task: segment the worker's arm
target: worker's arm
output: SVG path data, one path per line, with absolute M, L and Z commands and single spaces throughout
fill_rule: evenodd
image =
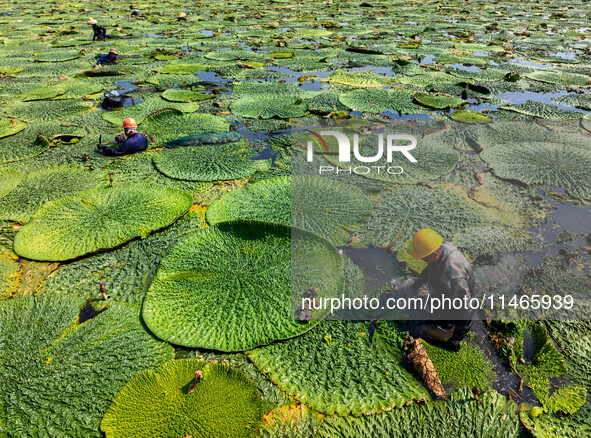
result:
M 104 55 L 100 57 L 97 62 L 96 65 L 100 65 L 104 60 L 105 62 L 105 58 L 109 55 Z
M 108 146 L 117 142 L 112 142 L 107 145 L 103 145 L 105 146 L 101 149 L 105 155 L 112 156 L 118 156 L 133 153 L 133 145 L 130 145 L 128 141 L 124 141 L 116 150 Z

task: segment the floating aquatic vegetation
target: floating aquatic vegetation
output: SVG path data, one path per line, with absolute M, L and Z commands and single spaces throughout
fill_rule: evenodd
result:
M 5 118 L 0 118 L 0 138 L 7 137 L 16 134 L 20 132 L 26 128 L 26 123 L 15 119 Z
M 16 187 L 19 185 L 23 177 L 22 173 L 14 170 L 8 169 L 0 169 L 0 198 L 2 198 L 12 191 Z
M 414 400 L 429 399 L 428 392 L 399 364 L 404 355 L 399 344 L 399 334 L 385 323 L 379 322 L 371 346 L 369 340 L 368 323 L 358 323 L 343 321 L 329 321 L 319 325 L 306 335 L 249 352 L 249 356 L 256 366 L 281 388 L 303 403 L 318 411 L 328 414 L 349 415 L 373 414 L 404 405 Z
M 52 50 L 47 52 L 39 53 L 32 59 L 37 62 L 63 62 L 68 61 L 82 57 L 84 54 L 84 52 L 79 50 Z
M 260 118 L 264 119 L 275 118 L 283 118 L 302 117 L 308 112 L 308 108 L 307 104 L 297 97 L 269 95 L 262 95 L 260 94 L 252 97 L 244 97 L 231 103 L 230 110 L 235 114 L 250 118 Z
M 541 82 L 545 82 L 563 85 L 569 87 L 573 86 L 582 87 L 591 86 L 591 76 L 579 74 L 563 72 L 555 72 L 544 69 L 542 70 L 538 70 L 526 74 L 527 77 Z
M 571 94 L 557 98 L 553 99 L 554 101 L 575 107 L 576 108 L 582 109 L 587 111 L 591 111 L 591 95 L 587 94 Z
M 57 199 L 43 204 L 35 213 L 27 225 L 20 229 L 15 238 L 14 251 L 20 256 L 35 260 L 52 261 L 68 260 L 101 250 L 113 248 L 137 237 L 145 237 L 154 231 L 169 225 L 188 211 L 192 203 L 192 197 L 187 193 L 177 189 L 163 189 L 159 187 L 121 187 L 117 186 L 84 192 L 76 196 Z
M 210 99 L 215 95 L 202 93 L 195 91 L 187 90 L 167 89 L 162 93 L 162 97 L 166 100 L 174 102 L 195 102 Z
M 372 71 L 346 72 L 342 70 L 337 70 L 329 76 L 328 81 L 334 83 L 357 87 L 372 88 L 379 88 L 392 85 L 399 82 L 398 78 L 392 77 L 388 77 L 377 74 Z
M 101 117 L 105 120 L 120 127 L 126 117 L 131 117 L 140 123 L 147 117 L 157 111 L 170 108 L 175 109 L 184 113 L 193 113 L 199 109 L 199 102 L 183 103 L 167 101 L 158 97 L 148 98 L 143 102 L 131 107 L 122 108 L 118 110 L 110 111 L 106 111 L 101 114 Z
M 143 317 L 149 329 L 160 338 L 179 345 L 227 351 L 241 351 L 300 334 L 310 329 L 318 321 L 300 322 L 291 319 L 291 244 L 306 244 L 308 251 L 295 287 L 314 285 L 320 290 L 319 296 L 332 296 L 341 292 L 344 285 L 341 260 L 335 249 L 327 242 L 307 232 L 294 230 L 293 243 L 291 227 L 255 222 L 232 222 L 186 235 L 176 243 L 162 261 L 144 302 Z
M 164 109 L 150 115 L 141 122 L 141 131 L 148 134 L 155 140 L 150 145 L 151 148 L 159 147 L 177 139 L 189 136 L 202 135 L 212 133 L 224 133 L 228 131 L 229 126 L 224 119 L 210 114 L 192 113 L 184 113 L 177 109 Z
M 111 400 L 127 381 L 144 370 L 156 367 L 174 357 L 173 347 L 156 340 L 145 331 L 139 317 L 139 307 L 122 304 L 111 304 L 108 309 L 95 309 L 82 298 L 45 294 L 36 298 L 26 297 L 0 301 L 0 329 L 2 336 L 3 361 L 0 365 L 0 382 L 3 389 L 0 395 L 4 412 L 11 412 L 10 416 L 4 416 L 0 430 L 10 436 L 59 434 L 63 436 L 92 437 L 100 438 L 99 423 Z
M 264 416 L 264 423 L 259 432 L 260 438 L 291 438 L 315 436 L 324 417 L 323 415 L 312 410 L 302 404 L 296 403 L 294 404 L 281 406 L 274 409 Z
M 27 222 L 38 207 L 45 202 L 67 196 L 73 196 L 83 191 L 104 186 L 109 182 L 105 173 L 98 171 L 92 171 L 80 166 L 69 165 L 43 169 L 31 172 L 23 177 L 21 182 L 12 190 L 0 199 L 0 218 L 21 222 Z
M 429 94 L 418 91 L 413 94 L 413 100 L 417 103 L 428 108 L 433 109 L 448 109 L 458 107 L 468 102 L 463 99 L 456 96 L 451 96 L 443 93 Z
M 80 115 L 90 111 L 92 107 L 79 101 L 78 99 L 65 99 L 61 100 L 52 100 L 28 102 L 11 102 L 4 107 L 3 112 L 10 116 L 17 117 L 27 122 L 40 122 L 58 120 Z
M 185 147 L 166 150 L 154 156 L 153 160 L 157 169 L 165 175 L 171 178 L 193 181 L 224 181 L 247 177 L 253 174 L 258 170 L 262 170 L 271 166 L 268 160 L 252 160 L 248 158 L 250 151 L 247 147 L 247 140 L 238 142 L 220 145 L 207 145 L 195 147 Z
M 11 253 L 2 251 L 0 248 L 0 301 L 11 297 L 16 290 L 20 279 L 19 277 L 20 265 L 15 259 Z
M 250 438 L 262 420 L 263 410 L 260 396 L 256 387 L 243 373 L 221 364 L 212 364 L 195 359 L 182 359 L 166 363 L 154 371 L 148 370 L 132 379 L 117 395 L 105 415 L 100 426 L 108 438 L 136 436 L 164 436 L 173 433 L 179 436 L 238 437 Z M 138 415 L 147 415 L 141 423 L 137 421 Z
M 309 91 L 299 88 L 297 84 L 293 83 L 270 82 L 257 82 L 250 81 L 244 82 L 235 83 L 232 92 L 232 98 L 253 98 L 260 95 L 267 96 L 272 96 L 272 95 L 288 97 L 297 97 L 304 99 L 314 97 L 321 92 L 315 91 Z
M 34 101 L 51 99 L 66 93 L 67 88 L 61 85 L 54 85 L 34 89 L 20 93 L 15 96 L 16 99 L 22 101 Z
M 366 89 L 350 91 L 340 95 L 339 102 L 351 109 L 355 111 L 376 113 L 380 113 L 386 111 L 393 111 L 401 113 L 420 113 L 424 111 L 421 106 L 411 103 L 413 92 L 410 90 L 393 88 L 391 89 Z
M 529 101 L 525 103 L 500 106 L 500 109 L 514 112 L 537 118 L 550 119 L 578 119 L 583 117 L 583 113 L 565 110 L 553 105 L 545 103 L 532 101 Z
M 449 436 L 483 438 L 516 438 L 520 436 L 519 422 L 516 413 L 517 405 L 494 391 L 488 391 L 479 395 L 478 402 L 468 388 L 451 395 L 450 399 L 422 405 L 414 405 L 409 407 L 380 414 L 360 417 L 350 417 L 330 416 L 325 419 L 317 434 L 317 438 L 353 438 L 363 436 L 387 436 L 393 438 L 404 438 L 409 436 L 434 437 L 432 438 Z
M 162 74 L 174 74 L 178 75 L 187 74 L 194 74 L 201 71 L 207 70 L 207 66 L 204 64 L 195 63 L 197 64 L 175 63 L 169 63 L 169 64 L 155 68 L 155 71 Z
M 455 120 L 466 123 L 473 124 L 482 124 L 491 123 L 493 120 L 493 118 L 484 114 L 469 110 L 462 110 L 451 113 L 450 117 Z
M 591 181 L 585 177 L 591 170 L 591 152 L 582 148 L 568 144 L 531 141 L 511 144 L 504 143 L 495 145 L 488 145 L 480 155 L 495 171 L 496 175 L 502 178 L 518 180 L 530 185 L 540 184 L 557 186 L 565 189 L 573 196 L 584 199 L 591 199 Z

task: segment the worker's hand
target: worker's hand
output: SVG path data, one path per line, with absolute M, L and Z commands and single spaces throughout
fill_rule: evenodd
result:
M 117 135 L 115 138 L 116 142 L 120 144 L 124 142 L 124 138 L 123 135 Z
M 103 151 L 106 147 L 106 145 L 99 143 L 97 147 L 98 150 Z

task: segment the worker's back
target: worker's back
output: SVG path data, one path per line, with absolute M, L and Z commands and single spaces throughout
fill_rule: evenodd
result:
M 425 275 L 430 285 L 436 293 L 448 296 L 451 291 L 455 288 L 451 285 L 459 280 L 464 280 L 467 284 L 467 289 L 466 293 L 470 298 L 473 294 L 474 288 L 474 278 L 471 264 L 457 247 L 449 242 L 442 242 L 443 253 L 440 259 L 435 263 L 428 265 L 425 269 Z

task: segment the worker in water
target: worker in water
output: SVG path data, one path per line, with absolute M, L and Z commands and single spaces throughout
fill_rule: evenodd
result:
M 449 302 L 459 297 L 466 304 L 465 296 L 468 300 L 473 297 L 474 287 L 474 279 L 471 264 L 457 247 L 450 243 L 444 241 L 441 235 L 431 229 L 422 229 L 417 231 L 412 240 L 412 248 L 410 254 L 414 259 L 421 259 L 428 264 L 414 283 L 412 289 L 417 292 L 426 285 L 432 297 L 449 299 L 441 302 Z M 460 309 L 452 308 L 448 305 L 439 312 L 433 314 L 434 320 L 420 322 L 416 335 L 429 341 L 434 342 L 449 350 L 456 351 L 460 350 L 460 343 L 472 326 L 472 318 L 474 311 L 465 305 Z
M 95 65 L 99 65 L 105 63 L 109 64 L 111 63 L 115 63 L 118 59 L 118 54 L 116 49 L 112 47 L 108 53 L 100 57 Z
M 98 25 L 98 23 L 96 19 L 91 18 L 87 21 L 87 25 L 92 25 L 93 31 L 93 36 L 92 41 L 96 41 L 94 40 L 97 39 L 100 41 L 104 41 L 107 37 L 106 28 Z
M 185 21 L 185 22 L 187 21 L 186 16 L 187 15 L 183 12 L 180 12 L 177 16 L 177 21 L 181 22 Z
M 106 145 L 99 142 L 98 147 L 96 147 L 106 155 L 115 156 L 138 153 L 146 150 L 148 146 L 148 138 L 143 134 L 137 132 L 137 122 L 132 118 L 127 117 L 124 121 L 123 126 L 126 139 L 119 135 L 116 138 L 116 140 Z M 115 144 L 119 144 L 118 149 L 112 149 L 110 146 Z

